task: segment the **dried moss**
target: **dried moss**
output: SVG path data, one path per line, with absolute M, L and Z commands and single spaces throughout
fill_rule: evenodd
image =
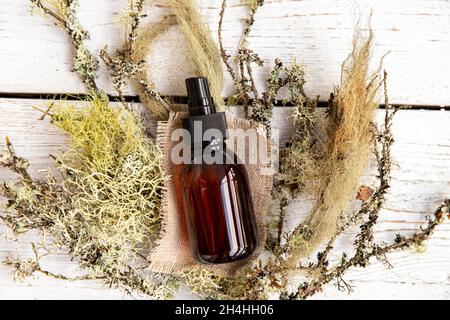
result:
M 134 114 L 122 108 L 111 108 L 108 103 L 97 97 L 93 97 L 86 108 L 79 110 L 67 105 L 55 107 L 54 124 L 70 135 L 71 150 L 65 152 L 59 160 L 60 166 L 67 171 L 77 172 L 79 176 L 76 181 L 71 181 L 71 186 L 78 190 L 73 201 L 79 212 L 88 223 L 92 223 L 103 242 L 107 242 L 112 246 L 118 246 L 130 243 L 139 244 L 150 234 L 156 234 L 160 224 L 159 209 L 161 200 L 162 186 L 165 176 L 160 167 L 161 154 L 154 142 L 146 137 L 143 129 Z

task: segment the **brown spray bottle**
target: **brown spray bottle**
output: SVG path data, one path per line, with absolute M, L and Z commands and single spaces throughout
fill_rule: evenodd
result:
M 247 172 L 245 167 L 234 153 L 226 147 L 227 127 L 225 113 L 218 113 L 210 93 L 208 82 L 206 78 L 189 78 L 186 82 L 189 99 L 189 117 L 183 120 L 183 127 L 190 133 L 191 141 L 191 162 L 184 165 L 179 178 L 179 185 L 183 200 L 183 204 L 190 230 L 190 241 L 194 253 L 201 262 L 214 264 L 231 262 L 243 259 L 251 255 L 255 250 L 258 244 L 258 236 Z M 209 128 L 218 134 L 205 139 L 204 134 Z M 204 159 L 206 154 L 213 156 L 208 160 Z

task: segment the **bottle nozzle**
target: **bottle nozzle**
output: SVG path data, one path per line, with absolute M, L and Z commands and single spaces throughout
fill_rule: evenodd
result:
M 209 84 L 207 78 L 203 77 L 187 78 L 186 80 L 186 84 L 189 101 L 188 100 L 189 111 L 189 115 L 192 116 L 206 115 L 209 114 L 216 113 L 216 110 L 214 102 L 210 92 Z

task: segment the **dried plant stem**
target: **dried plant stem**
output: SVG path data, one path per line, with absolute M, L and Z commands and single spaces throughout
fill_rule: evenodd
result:
M 282 196 L 280 200 L 279 211 L 279 218 L 277 226 L 277 238 L 276 247 L 282 246 L 281 245 L 281 244 L 284 232 L 283 233 L 284 228 L 285 216 L 286 216 L 287 206 L 289 202 L 287 197 L 286 196 Z
M 221 54 L 222 60 L 224 63 L 228 72 L 230 75 L 234 83 L 234 86 L 237 87 L 238 83 L 237 76 L 235 72 L 231 62 L 230 61 L 230 55 L 228 55 L 224 47 L 223 42 L 223 22 L 227 5 L 227 0 L 222 0 L 221 10 L 219 14 L 218 34 L 219 46 Z
M 129 15 L 131 19 L 130 28 L 128 35 L 127 47 L 130 57 L 133 55 L 135 48 L 138 35 L 138 31 L 141 24 L 142 18 L 144 17 L 143 12 L 144 6 L 147 0 L 130 0 L 130 11 Z
M 35 243 L 31 243 L 32 250 L 35 258 L 30 258 L 26 260 L 21 260 L 21 259 L 10 256 L 3 260 L 4 265 L 12 267 L 14 270 L 14 276 L 15 280 L 22 281 L 36 273 L 40 273 L 47 277 L 52 278 L 58 280 L 70 281 L 72 282 L 76 281 L 97 280 L 103 280 L 107 278 L 103 277 L 89 275 L 85 275 L 69 277 L 61 274 L 51 272 L 42 268 L 40 264 L 40 261 L 42 257 L 38 252 L 37 248 Z
M 276 97 L 281 88 L 283 88 L 287 83 L 287 79 L 281 77 L 281 73 L 286 70 L 283 68 L 283 64 L 280 59 L 276 59 L 275 64 L 267 80 L 268 82 L 268 87 L 267 91 L 262 94 L 262 97 L 257 97 L 253 102 L 252 107 L 252 113 L 250 117 L 251 120 L 264 125 L 266 128 L 269 135 L 271 134 L 271 121 L 273 114 L 273 109 L 276 99 Z
M 15 153 L 11 142 L 8 136 L 5 136 L 6 154 L 5 152 L 1 158 L 0 156 L 0 165 L 1 165 L 22 177 L 25 182 L 31 182 L 32 180 L 27 170 L 29 163 L 28 161 L 22 158 L 18 157 Z
M 163 98 L 153 83 L 148 79 L 149 69 L 148 63 L 144 62 L 141 69 L 134 75 L 132 84 L 138 93 L 141 101 L 150 111 L 156 119 L 166 120 L 171 109 L 170 102 Z M 145 61 L 153 43 L 177 23 L 173 16 L 167 16 L 157 22 L 150 24 L 142 28 L 138 33 L 138 34 L 131 57 L 132 61 L 136 63 L 140 61 Z
M 71 38 L 73 44 L 76 50 L 76 54 L 74 60 L 74 68 L 81 76 L 85 85 L 90 92 L 100 93 L 96 83 L 96 79 L 99 66 L 98 60 L 96 58 L 87 48 L 84 43 L 85 40 L 89 39 L 89 33 L 80 26 L 77 16 L 78 0 L 57 0 L 58 8 L 59 13 L 44 4 L 47 2 L 44 0 L 30 0 L 32 5 L 41 10 L 43 14 L 51 16 L 62 29 L 66 31 Z
M 251 56 L 252 52 L 248 50 L 248 39 L 253 25 L 255 21 L 255 16 L 259 7 L 263 5 L 264 1 L 262 0 L 253 0 L 247 3 L 248 11 L 248 15 L 246 19 L 244 19 L 244 29 L 240 45 L 238 51 L 238 55 L 246 56 L 245 55 Z M 259 94 L 256 85 L 251 64 L 252 60 L 240 59 L 238 62 L 241 75 L 242 86 L 245 87 L 249 86 L 251 92 L 252 92 L 255 99 L 259 98 Z M 246 71 L 248 77 L 244 76 Z
M 244 22 L 244 27 L 242 37 L 235 57 L 236 71 L 230 61 L 230 57 L 227 53 L 223 45 L 223 41 L 222 28 L 227 4 L 226 0 L 223 0 L 221 7 L 218 31 L 220 54 L 228 72 L 232 78 L 235 92 L 233 97 L 229 100 L 228 104 L 243 104 L 245 118 L 248 118 L 249 114 L 249 109 L 252 99 L 259 100 L 260 96 L 253 73 L 252 64 L 262 66 L 263 62 L 258 55 L 248 48 L 248 38 L 255 20 L 255 16 L 259 7 L 263 5 L 263 1 L 259 0 L 247 2 L 248 14 Z
M 100 56 L 103 61 L 108 67 L 110 71 L 115 89 L 118 93 L 120 99 L 125 106 L 127 106 L 123 93 L 123 90 L 127 85 L 130 80 L 139 95 L 141 101 L 151 113 L 152 117 L 158 120 L 166 120 L 171 110 L 170 102 L 162 96 L 154 84 L 148 78 L 148 65 L 145 60 L 147 57 L 151 44 L 161 35 L 166 32 L 169 28 L 175 24 L 173 17 L 165 17 L 159 22 L 150 24 L 144 28 L 141 28 L 142 20 L 146 16 L 143 12 L 146 0 L 130 0 L 129 9 L 127 13 L 127 22 L 128 36 L 123 49 L 116 51 L 112 57 L 108 52 L 106 45 L 100 52 Z
M 396 242 L 392 244 L 383 246 L 373 244 L 373 228 L 377 221 L 378 215 L 378 210 L 373 210 L 369 215 L 369 220 L 361 226 L 361 232 L 356 242 L 356 252 L 354 256 L 348 259 L 344 254 L 339 265 L 330 270 L 326 270 L 316 279 L 309 283 L 301 285 L 295 293 L 284 296 L 290 299 L 305 299 L 321 291 L 325 285 L 334 280 L 338 280 L 338 287 L 351 291 L 351 287 L 342 279 L 343 274 L 353 267 L 366 267 L 369 263 L 370 257 L 375 257 L 383 262 L 387 262 L 386 254 L 396 251 L 408 249 L 415 245 L 421 245 L 432 236 L 435 230 L 445 219 L 445 214 L 449 211 L 450 205 L 450 199 L 448 199 L 434 211 L 433 218 L 429 218 L 428 225 L 420 232 L 416 233 L 410 237 L 397 236 Z M 326 264 L 325 260 L 321 260 L 320 264 Z M 368 243 L 371 246 L 367 247 Z
M 109 55 L 107 51 L 107 46 L 100 50 L 100 57 L 104 63 L 109 69 L 113 79 L 114 87 L 118 95 L 120 100 L 124 106 L 128 105 L 126 101 L 125 97 L 123 93 L 123 88 L 125 85 L 125 83 L 120 83 L 121 79 L 117 75 L 121 72 L 126 68 L 126 63 L 123 56 L 120 58 L 114 57 L 114 58 Z

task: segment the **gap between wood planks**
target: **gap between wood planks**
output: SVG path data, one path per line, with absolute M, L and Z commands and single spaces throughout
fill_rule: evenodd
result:
M 0 93 L 0 98 L 16 99 L 55 100 L 82 101 L 88 98 L 88 94 L 56 93 Z M 410 110 L 446 110 L 450 111 L 450 105 L 407 105 Z M 176 104 L 187 104 L 188 100 L 187 96 L 162 96 Z M 275 107 L 293 107 L 292 103 L 291 103 L 281 99 L 275 103 Z M 126 102 L 135 103 L 141 103 L 140 98 L 136 96 L 125 95 Z M 328 101 L 320 100 L 318 104 L 319 109 L 327 107 Z M 108 94 L 110 101 L 116 102 L 120 102 L 118 96 Z M 400 104 L 391 104 L 395 109 L 405 105 Z M 384 109 L 385 105 L 380 103 L 380 109 Z M 252 99 L 249 103 L 252 104 Z

